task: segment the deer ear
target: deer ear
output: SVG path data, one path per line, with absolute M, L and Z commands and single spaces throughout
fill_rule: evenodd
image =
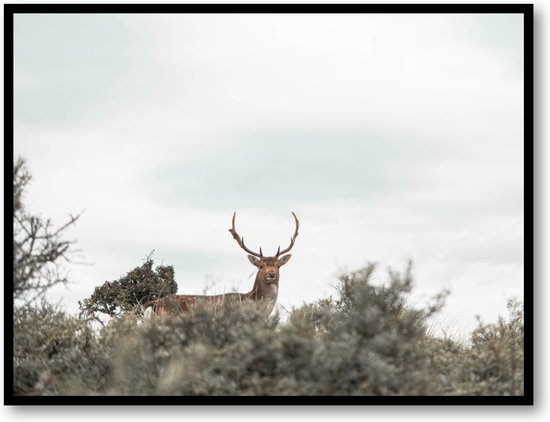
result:
M 290 254 L 288 254 L 283 256 L 277 261 L 279 262 L 279 266 L 281 266 L 287 263 L 289 259 L 290 259 L 292 255 Z
M 260 263 L 260 260 L 254 256 L 252 255 L 248 255 L 248 258 L 251 263 L 256 266 L 259 267 Z

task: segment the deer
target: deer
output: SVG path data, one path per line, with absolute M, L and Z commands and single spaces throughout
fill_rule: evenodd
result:
M 214 295 L 172 295 L 149 301 L 143 305 L 146 315 L 176 314 L 182 312 L 188 312 L 191 305 L 197 302 L 207 303 L 216 306 L 221 304 L 226 300 L 236 300 L 241 303 L 248 302 L 254 302 L 269 316 L 275 306 L 278 295 L 280 268 L 288 262 L 291 256 L 290 252 L 295 243 L 299 228 L 299 221 L 294 212 L 292 212 L 295 222 L 295 230 L 290 240 L 290 245 L 282 251 L 279 245 L 275 256 L 263 256 L 262 247 L 259 248 L 259 253 L 248 248 L 244 242 L 244 238 L 239 235 L 235 228 L 236 210 L 232 218 L 232 226 L 229 231 L 238 244 L 248 255 L 248 261 L 258 269 L 252 290 L 246 293 L 229 293 Z

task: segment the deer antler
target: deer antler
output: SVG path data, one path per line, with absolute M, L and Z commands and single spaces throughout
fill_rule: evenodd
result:
M 282 254 L 289 252 L 292 248 L 298 234 L 299 225 L 299 221 L 296 216 L 294 212 L 292 212 L 292 213 L 294 217 L 296 226 L 295 231 L 292 237 L 291 238 L 291 242 L 288 248 L 287 248 L 282 251 L 280 251 L 280 247 L 279 245 L 278 250 L 276 256 L 277 257 Z
M 262 253 L 261 246 L 260 248 L 260 252 L 259 254 L 247 248 L 244 243 L 244 237 L 240 237 L 236 231 L 235 226 L 235 220 L 236 212 L 234 212 L 232 219 L 232 228 L 230 229 L 229 230 L 233 237 L 238 243 L 240 247 L 248 253 L 255 256 L 259 258 L 263 256 Z

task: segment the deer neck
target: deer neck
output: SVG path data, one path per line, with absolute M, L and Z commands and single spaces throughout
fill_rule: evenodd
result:
M 266 311 L 269 315 L 274 307 L 277 300 L 278 294 L 278 282 L 274 283 L 267 284 L 261 281 L 258 274 L 255 280 L 254 286 L 251 292 L 247 294 L 247 297 L 255 301 L 262 302 L 266 307 Z

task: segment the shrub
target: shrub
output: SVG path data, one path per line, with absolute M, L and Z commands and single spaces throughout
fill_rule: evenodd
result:
M 109 350 L 103 347 L 87 322 L 75 317 L 68 316 L 52 305 L 44 302 L 36 305 L 28 305 L 16 309 L 14 317 L 14 395 L 43 395 L 76 394 L 78 390 L 77 386 L 83 385 L 88 393 L 104 390 L 106 378 L 109 372 Z
M 340 277 L 339 299 L 327 299 L 292 310 L 287 323 L 280 324 L 276 315 L 267 319 L 251 304 L 236 305 L 228 302 L 221 308 L 196 304 L 188 314 L 161 317 L 157 320 L 147 321 L 136 327 L 136 320 L 132 317 L 116 320 L 104 331 L 117 339 L 113 357 L 114 371 L 109 394 L 187 395 L 347 395 L 438 394 L 431 369 L 431 357 L 423 346 L 426 341 L 425 319 L 435 310 L 416 310 L 407 307 L 404 296 L 411 290 L 412 280 L 409 267 L 404 276 L 391 272 L 389 286 L 377 288 L 369 284 L 374 265 L 365 269 Z
M 468 346 L 448 339 L 431 338 L 429 347 L 433 356 L 434 373 L 440 373 L 440 380 L 444 394 L 455 395 L 524 395 L 524 311 L 522 303 L 512 300 L 508 302 L 509 317 L 507 321 L 500 316 L 496 324 L 484 324 L 480 322 L 472 334 Z
M 13 277 L 13 289 L 14 299 L 21 303 L 29 303 L 36 299 L 41 298 L 50 287 L 68 282 L 68 274 L 62 267 L 61 262 L 70 262 L 71 255 L 75 252 L 72 248 L 74 242 L 65 240 L 64 237 L 68 228 L 77 222 L 80 215 L 70 217 L 68 221 L 59 227 L 55 227 L 50 219 L 45 219 L 40 216 L 31 214 L 27 211 L 23 201 L 25 190 L 32 178 L 24 160 L 20 158 L 14 163 L 13 178 L 14 187 L 13 242 L 13 262 L 14 266 Z
M 159 266 L 153 271 L 153 261 L 150 254 L 142 265 L 135 268 L 117 280 L 111 282 L 107 281 L 101 286 L 97 287 L 89 298 L 79 302 L 82 317 L 98 319 L 98 314 L 105 314 L 111 317 L 116 317 L 128 312 L 135 312 L 140 313 L 142 304 L 150 300 L 169 295 L 175 294 L 177 290 L 177 284 L 174 279 L 174 270 L 172 266 Z
M 387 283 L 376 287 L 370 282 L 375 266 L 370 266 L 340 277 L 337 296 L 291 309 L 287 321 L 282 322 L 277 314 L 267 318 L 253 304 L 227 301 L 218 307 L 198 302 L 187 313 L 142 320 L 133 312 L 116 317 L 94 334 L 84 320 L 65 316 L 50 307 L 20 315 L 16 327 L 16 378 L 18 391 L 28 391 L 29 387 L 42 394 L 161 395 L 472 395 L 523 394 L 523 307 L 511 301 L 509 321 L 502 319 L 495 325 L 481 325 L 473 334 L 471 344 L 462 344 L 447 338 L 435 338 L 428 332 L 426 320 L 441 308 L 444 295 L 437 296 L 433 304 L 424 308 L 411 307 L 406 300 L 413 286 L 410 264 L 403 273 L 390 271 Z M 44 373 L 56 375 L 45 389 L 42 380 Z M 34 339 L 30 334 L 38 329 L 42 334 Z
M 509 313 L 508 321 L 500 316 L 496 324 L 484 324 L 480 322 L 478 328 L 472 333 L 471 346 L 464 365 L 465 383 L 468 394 L 511 395 L 524 395 L 524 310 L 523 303 L 511 299 L 507 305 Z

